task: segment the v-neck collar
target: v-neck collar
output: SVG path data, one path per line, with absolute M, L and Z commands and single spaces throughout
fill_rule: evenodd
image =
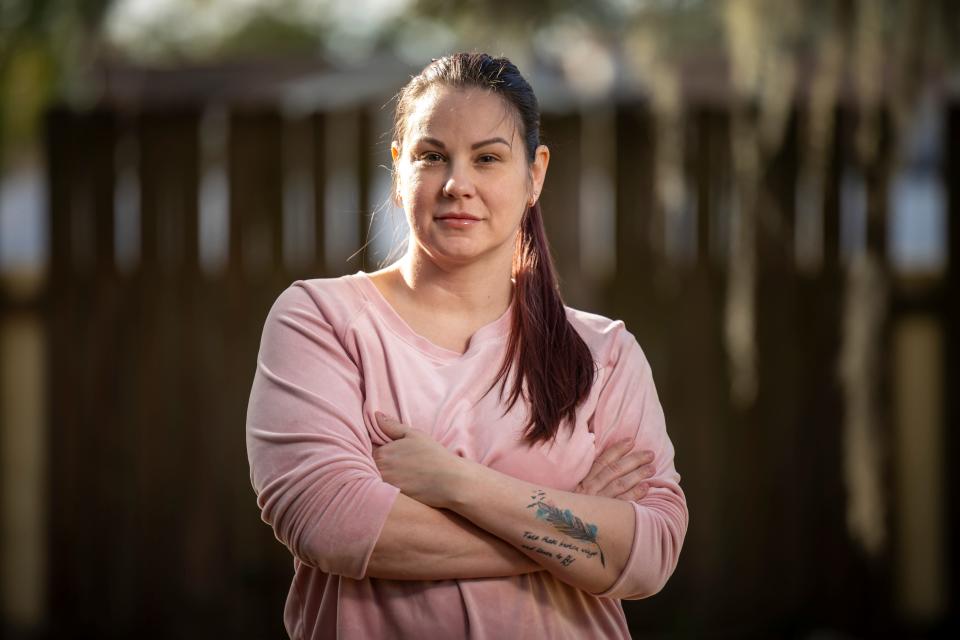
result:
M 488 339 L 509 335 L 512 315 L 515 304 L 515 295 L 508 307 L 500 317 L 481 327 L 470 337 L 467 350 L 463 353 L 440 346 L 414 331 L 383 295 L 366 272 L 361 270 L 351 276 L 360 286 L 366 297 L 378 311 L 381 318 L 397 336 L 427 355 L 443 361 L 452 361 L 469 358 Z

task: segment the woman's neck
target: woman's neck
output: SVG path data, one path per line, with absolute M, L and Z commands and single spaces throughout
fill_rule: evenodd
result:
M 398 283 L 410 298 L 423 308 L 443 309 L 449 314 L 458 316 L 499 317 L 510 304 L 513 294 L 512 263 L 501 260 L 499 264 L 479 263 L 444 269 L 428 258 L 419 257 L 415 251 L 409 251 L 394 265 L 400 277 Z

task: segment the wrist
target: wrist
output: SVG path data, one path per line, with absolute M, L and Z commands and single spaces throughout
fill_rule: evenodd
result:
M 465 505 L 469 503 L 471 491 L 477 487 L 481 476 L 486 467 L 467 458 L 457 458 L 454 472 L 450 480 L 446 485 L 443 508 L 457 512 Z

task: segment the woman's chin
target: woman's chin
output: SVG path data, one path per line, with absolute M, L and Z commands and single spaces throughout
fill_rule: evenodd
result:
M 503 260 L 512 264 L 515 239 L 505 239 L 502 243 L 491 242 L 489 238 L 485 241 L 479 238 L 457 237 L 452 237 L 445 235 L 433 236 L 422 239 L 417 242 L 421 250 L 435 262 L 453 265 L 461 265 L 490 260 L 495 255 L 502 254 Z
M 436 243 L 438 244 L 428 245 L 424 247 L 433 260 L 439 263 L 444 263 L 452 265 L 463 265 L 473 263 L 490 256 L 491 251 L 489 247 L 479 247 L 473 244 L 469 245 L 465 243 Z

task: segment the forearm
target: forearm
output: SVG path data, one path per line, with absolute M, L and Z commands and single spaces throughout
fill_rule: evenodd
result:
M 628 559 L 634 535 L 635 515 L 631 502 L 610 498 L 560 491 L 522 481 L 479 464 L 464 461 L 464 474 L 451 490 L 453 495 L 446 506 L 491 534 L 508 543 L 560 580 L 591 593 L 601 593 L 608 589 L 620 575 Z
M 447 510 L 433 508 L 403 494 L 399 494 L 379 537 L 368 565 L 366 577 L 405 580 L 430 580 L 484 578 L 517 575 L 539 571 L 543 568 L 509 544 L 474 525 L 460 516 Z

